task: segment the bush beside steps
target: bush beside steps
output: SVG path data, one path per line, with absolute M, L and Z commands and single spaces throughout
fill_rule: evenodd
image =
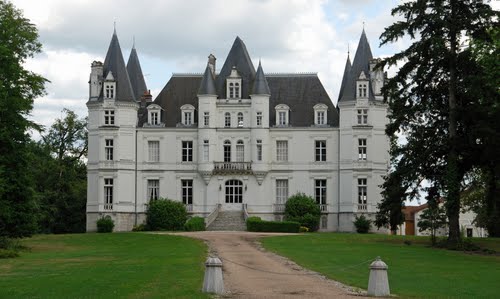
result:
M 258 217 L 249 217 L 247 220 L 247 231 L 258 232 L 277 232 L 294 233 L 298 233 L 300 228 L 300 223 L 292 221 L 285 221 L 281 222 L 275 221 L 265 221 Z

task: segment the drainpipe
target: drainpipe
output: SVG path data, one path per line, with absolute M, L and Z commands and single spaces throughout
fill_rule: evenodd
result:
M 138 225 L 138 221 L 137 202 L 137 168 L 138 164 L 137 159 L 137 144 L 138 136 L 137 138 L 138 133 L 138 129 L 136 127 L 135 143 L 135 168 L 134 170 L 135 174 L 134 193 L 134 199 L 135 203 L 134 207 L 135 213 L 135 218 L 134 225 L 136 226 Z

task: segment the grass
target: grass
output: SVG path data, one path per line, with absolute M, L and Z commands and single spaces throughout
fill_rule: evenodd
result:
M 388 273 L 391 293 L 407 298 L 498 298 L 500 271 L 500 255 L 487 256 L 447 250 L 430 248 L 428 238 L 401 236 L 321 233 L 292 236 L 274 237 L 262 239 L 263 246 L 267 249 L 289 258 L 293 260 L 302 266 L 324 274 L 328 277 L 346 284 L 364 289 L 368 287 L 369 263 L 377 256 L 381 256 L 382 260 L 388 264 Z M 491 249 L 500 248 L 500 239 L 475 239 L 475 242 Z M 410 240 L 412 245 L 405 245 L 404 240 Z
M 204 263 L 207 250 L 205 245 L 200 241 L 177 236 L 137 233 L 115 233 L 109 234 L 38 235 L 22 242 L 31 248 L 31 252 L 22 252 L 20 257 L 12 259 L 0 259 L 0 298 L 204 298 L 210 298 L 201 292 L 204 272 Z

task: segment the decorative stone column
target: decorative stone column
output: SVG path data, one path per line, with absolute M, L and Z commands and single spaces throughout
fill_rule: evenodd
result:
M 368 295 L 373 296 L 379 297 L 384 296 L 389 296 L 390 292 L 388 279 L 387 272 L 388 267 L 378 256 L 375 261 L 371 263 L 370 267 L 370 271 L 368 287 Z
M 202 291 L 207 293 L 224 294 L 224 287 L 222 269 L 222 263 L 220 259 L 216 257 L 210 257 L 205 261 L 206 270 L 205 268 L 204 282 Z

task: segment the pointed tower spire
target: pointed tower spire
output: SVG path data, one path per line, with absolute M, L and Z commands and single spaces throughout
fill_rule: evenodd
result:
M 111 73 L 116 83 L 116 101 L 135 101 L 135 97 L 132 88 L 127 70 L 123 57 L 121 49 L 116 32 L 115 29 L 106 55 L 103 67 L 104 78 L 106 78 L 111 71 Z
M 136 101 L 140 101 L 141 98 L 148 89 L 147 88 L 142 70 L 137 53 L 135 46 L 135 37 L 132 49 L 127 63 L 127 71 L 129 75 L 130 81 L 132 88 Z
M 259 64 L 256 75 L 253 87 L 252 94 L 257 95 L 270 95 L 270 91 L 267 80 L 265 76 L 261 65 L 261 61 L 259 59 Z
M 198 91 L 198 95 L 216 95 L 217 93 L 216 94 L 215 82 L 213 76 L 212 71 L 208 63 L 205 71 Z
M 339 96 L 341 96 L 340 101 L 354 101 L 356 98 L 356 82 L 362 72 L 368 77 L 370 73 L 370 60 L 373 58 L 369 43 L 364 29 L 363 29 L 353 61 L 344 88 Z M 369 91 L 370 95 L 369 96 L 370 98 L 374 97 L 371 91 Z
M 348 77 L 352 67 L 349 55 L 349 49 L 348 52 L 345 66 L 343 76 L 339 93 L 338 102 L 341 99 L 345 88 L 346 82 L 347 84 Z

